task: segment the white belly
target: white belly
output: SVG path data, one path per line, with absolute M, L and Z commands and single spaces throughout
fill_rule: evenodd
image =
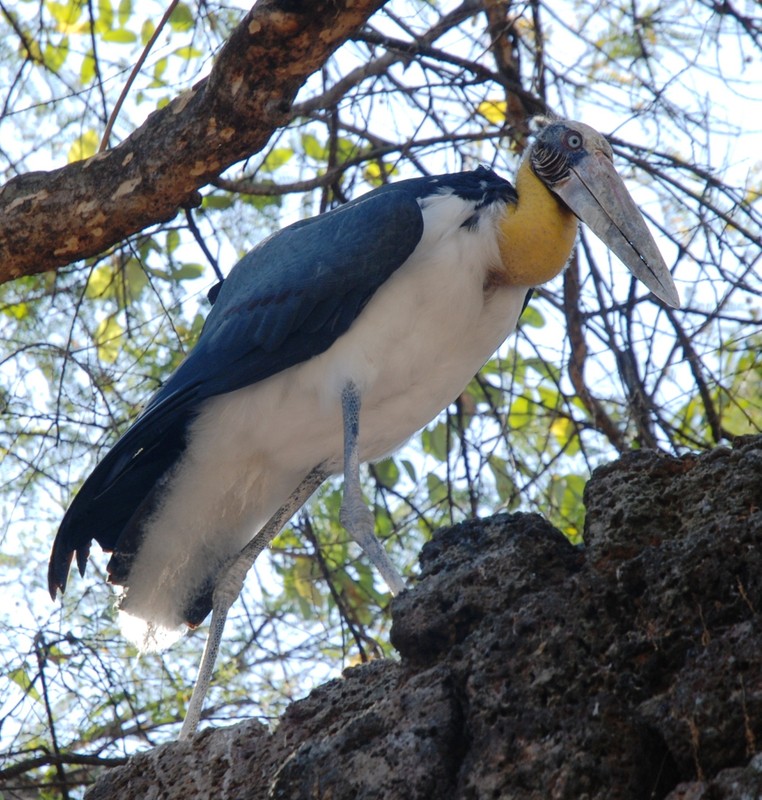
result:
M 361 460 L 372 461 L 392 452 L 454 400 L 517 323 L 526 290 L 497 289 L 486 298 L 483 287 L 487 268 L 498 258 L 496 242 L 453 225 L 444 237 L 427 224 L 427 236 L 410 259 L 379 289 L 346 334 L 322 354 L 259 383 L 207 401 L 192 428 L 189 445 L 162 504 L 147 525 L 143 543 L 131 571 L 124 611 L 166 629 L 181 624 L 181 611 L 194 589 L 226 559 L 241 549 L 284 502 L 311 469 L 325 463 L 333 473 L 342 471 L 343 438 L 340 395 L 349 380 L 361 391 L 360 435 Z M 146 637 L 143 628 L 131 634 L 132 638 Z M 426 259 L 415 255 L 427 251 Z M 477 238 L 482 248 L 472 246 Z

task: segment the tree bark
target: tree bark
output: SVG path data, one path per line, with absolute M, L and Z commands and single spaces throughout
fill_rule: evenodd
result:
M 382 5 L 384 0 L 313 0 L 307 4 L 282 0 L 260 0 L 249 12 L 222 49 L 209 76 L 148 117 L 145 123 L 114 149 L 49 172 L 35 172 L 17 176 L 0 189 L 0 283 L 58 267 L 95 254 L 147 226 L 170 219 L 184 206 L 198 204 L 197 190 L 234 163 L 261 150 L 276 129 L 288 119 L 293 100 L 306 79 Z

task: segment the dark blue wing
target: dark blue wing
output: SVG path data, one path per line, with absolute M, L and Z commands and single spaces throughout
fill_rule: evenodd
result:
M 243 258 L 223 283 L 195 349 L 152 402 L 151 407 L 178 392 L 194 391 L 205 397 L 228 392 L 263 379 L 326 350 L 338 336 L 345 332 L 373 293 L 411 255 L 422 235 L 423 221 L 415 193 L 407 185 L 397 183 L 323 215 L 295 224 L 269 238 Z
M 139 521 L 152 509 L 164 475 L 183 453 L 187 428 L 205 399 L 252 384 L 325 351 L 348 328 L 380 285 L 411 255 L 422 235 L 423 223 L 417 197 L 432 181 L 421 179 L 387 186 L 326 214 L 292 225 L 262 242 L 236 265 L 221 287 L 195 348 L 88 478 L 65 515 L 55 541 L 49 569 L 50 594 L 65 587 L 71 558 L 76 550 L 80 572 L 84 570 L 93 537 L 105 550 L 113 550 L 121 538 L 135 539 Z M 112 558 L 112 580 L 120 581 L 119 564 Z

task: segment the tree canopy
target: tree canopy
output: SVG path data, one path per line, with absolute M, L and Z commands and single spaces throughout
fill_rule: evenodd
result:
M 10 796 L 79 796 L 95 768 L 177 735 L 202 647 L 203 629 L 164 654 L 137 658 L 119 635 L 99 553 L 82 581 L 73 577 L 63 605 L 51 605 L 44 586 L 48 548 L 64 510 L 85 476 L 195 340 L 207 309 L 206 291 L 253 244 L 291 221 L 332 208 L 384 182 L 487 164 L 512 176 L 538 113 L 584 120 L 609 136 L 619 168 L 654 232 L 682 296 L 683 308 L 674 312 L 646 293 L 585 231 L 564 275 L 537 290 L 517 332 L 474 379 L 462 396 L 402 452 L 368 468 L 365 488 L 393 560 L 413 573 L 416 552 L 435 526 L 504 509 L 539 510 L 576 542 L 583 536 L 582 488 L 593 467 L 631 448 L 702 449 L 762 429 L 760 133 L 762 22 L 751 6 L 730 3 L 465 0 L 460 3 L 407 0 L 299 5 L 267 0 L 250 9 L 212 2 L 141 6 L 128 0 L 0 3 L 0 412 L 2 585 L 5 597 L 0 638 L 0 788 Z M 288 701 L 355 660 L 389 653 L 386 591 L 338 524 L 340 484 L 328 484 L 259 562 L 231 621 L 208 711 L 213 723 L 254 715 L 275 717 Z

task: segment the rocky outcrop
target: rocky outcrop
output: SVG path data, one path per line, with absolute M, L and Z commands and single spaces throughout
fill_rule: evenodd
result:
M 419 582 L 394 601 L 392 639 L 401 660 L 379 661 L 351 669 L 292 705 L 272 733 L 255 721 L 199 734 L 192 741 L 167 745 L 134 756 L 128 764 L 103 774 L 87 798 L 260 798 L 334 800 L 486 800 L 492 798 L 579 800 L 706 800 L 762 797 L 762 534 L 762 436 L 699 456 L 671 457 L 639 451 L 596 471 L 586 488 L 586 547 L 575 548 L 539 515 L 511 514 L 466 523 L 438 532 L 421 553 Z

